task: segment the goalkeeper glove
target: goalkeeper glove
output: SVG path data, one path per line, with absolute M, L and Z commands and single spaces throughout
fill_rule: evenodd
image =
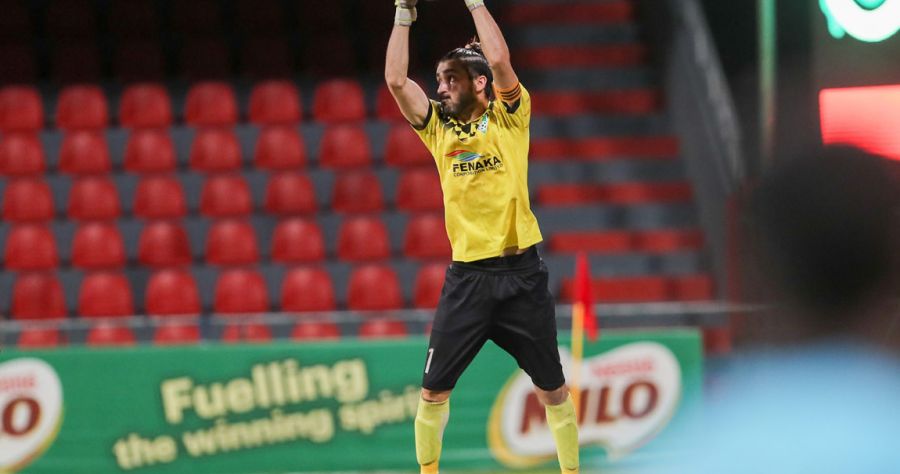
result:
M 471 11 L 484 6 L 484 0 L 465 0 L 466 5 L 470 11 Z
M 414 21 L 415 23 L 417 16 L 417 12 L 415 6 L 418 0 L 395 0 L 396 10 L 394 24 L 401 26 L 411 26 Z

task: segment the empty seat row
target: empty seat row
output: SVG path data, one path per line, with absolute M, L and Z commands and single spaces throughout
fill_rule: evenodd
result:
M 352 38 L 335 32 L 298 41 L 282 36 L 249 37 L 241 41 L 239 48 L 232 48 L 229 38 L 186 38 L 183 42 L 165 44 L 153 39 L 135 39 L 113 43 L 111 53 L 104 54 L 105 48 L 92 39 L 72 41 L 56 41 L 50 44 L 49 65 L 50 77 L 58 84 L 100 83 L 108 74 L 125 83 L 166 80 L 170 75 L 168 63 L 174 63 L 178 69 L 177 75 L 192 81 L 230 79 L 239 71 L 245 76 L 256 80 L 289 78 L 300 72 L 322 78 L 352 75 L 361 72 Z M 19 41 L 4 46 L 0 51 L 0 59 L 9 66 L 0 70 L 0 82 L 13 84 L 38 82 L 40 78 L 40 49 L 29 42 Z M 374 67 L 383 59 L 384 48 L 370 44 L 364 50 L 366 62 Z M 111 57 L 110 68 L 106 67 L 107 57 Z M 173 45 L 178 52 L 169 53 Z
M 332 311 L 338 308 L 332 276 L 324 269 L 312 267 L 297 267 L 286 272 L 280 282 L 280 299 L 276 308 L 272 306 L 266 281 L 259 272 L 247 268 L 224 270 L 215 277 L 211 310 L 218 314 L 250 314 L 265 313 L 275 309 L 286 312 L 319 312 Z M 76 313 L 82 317 L 93 318 L 130 316 L 135 314 L 135 302 L 130 281 L 124 274 L 111 271 L 87 273 L 81 280 L 77 293 Z M 152 273 L 144 289 L 144 313 L 155 316 L 197 315 L 203 312 L 197 280 L 191 272 L 183 269 L 166 269 Z M 63 318 L 68 311 L 64 292 L 60 280 L 51 272 L 30 272 L 18 276 L 13 285 L 9 315 L 19 320 Z M 398 275 L 391 266 L 367 264 L 353 268 L 350 273 L 345 300 L 349 309 L 363 311 L 380 311 L 405 308 L 405 304 Z M 442 288 L 446 263 L 432 263 L 421 266 L 416 273 L 411 304 L 417 308 L 435 308 Z
M 409 335 L 409 328 L 403 321 L 389 317 L 381 317 L 363 321 L 354 333 L 345 332 L 335 323 L 329 320 L 300 321 L 291 328 L 289 338 L 295 341 L 312 341 L 335 340 L 343 336 L 356 336 L 362 339 L 402 338 Z M 132 346 L 139 342 L 134 330 L 127 326 L 106 322 L 100 322 L 89 327 L 83 342 L 89 346 Z M 165 346 L 195 344 L 202 341 L 200 326 L 196 324 L 169 321 L 157 325 L 153 330 L 151 340 L 154 345 Z M 269 342 L 274 339 L 272 329 L 264 323 L 231 323 L 225 325 L 215 340 L 226 343 L 248 342 L 252 343 Z M 42 327 L 27 327 L 20 331 L 16 340 L 16 346 L 20 349 L 49 349 L 67 344 L 65 334 L 56 327 Z
M 191 169 L 202 172 L 239 171 L 245 165 L 240 138 L 234 131 L 226 128 L 206 128 L 195 132 L 190 144 L 189 165 Z M 336 125 L 324 129 L 319 145 L 318 166 L 330 169 L 343 169 L 368 167 L 373 164 L 373 151 L 367 131 L 361 126 Z M 273 126 L 260 130 L 253 148 L 253 166 L 265 170 L 293 170 L 307 167 L 307 146 L 302 134 L 291 126 Z M 172 135 L 162 129 L 146 129 L 130 132 L 124 147 L 124 170 L 136 173 L 156 173 L 174 171 L 179 167 Z M 69 174 L 101 174 L 110 172 L 113 168 L 107 136 L 104 132 L 83 130 L 65 134 L 60 144 L 58 171 Z M 0 141 L 0 174 L 10 177 L 39 175 L 48 171 L 47 160 L 41 139 L 33 132 L 7 133 Z M 384 154 L 386 164 L 399 167 L 433 166 L 433 159 L 409 125 L 395 125 L 386 131 Z
M 95 36 L 101 29 L 102 23 L 116 38 L 156 37 L 163 27 L 180 33 L 194 35 L 202 35 L 224 31 L 228 25 L 227 13 L 232 13 L 237 20 L 234 26 L 238 31 L 250 33 L 266 33 L 281 32 L 295 24 L 301 28 L 331 28 L 342 25 L 347 19 L 341 3 L 325 5 L 318 9 L 300 8 L 293 10 L 285 8 L 285 2 L 278 0 L 238 0 L 234 2 L 221 2 L 213 0 L 171 1 L 162 3 L 152 0 L 129 0 L 125 2 L 110 2 L 101 10 L 97 9 L 98 3 L 87 0 L 59 0 L 43 3 L 29 2 L 25 0 L 4 1 L 4 15 L 9 17 L 0 25 L 8 27 L 4 32 L 17 37 L 30 37 L 36 28 L 32 18 L 39 18 L 47 35 L 51 37 L 69 39 Z M 368 8 L 364 11 L 391 12 L 382 8 Z M 33 16 L 35 8 L 39 16 Z
M 225 82 L 200 82 L 193 85 L 187 93 L 184 110 L 185 123 L 196 126 L 230 126 L 239 122 L 240 114 L 236 92 L 230 84 Z M 110 125 L 109 106 L 103 89 L 95 85 L 76 85 L 64 88 L 60 93 L 56 106 L 54 121 L 57 127 L 66 130 L 101 129 Z M 172 101 L 165 86 L 153 82 L 127 86 L 119 103 L 119 123 L 126 128 L 154 128 L 170 126 L 173 122 Z M 319 83 L 313 94 L 312 119 L 324 123 L 337 123 L 361 121 L 368 116 L 364 89 L 358 81 L 350 79 L 331 79 Z M 252 89 L 248 106 L 248 118 L 251 123 L 262 125 L 295 124 L 301 121 L 303 114 L 301 95 L 296 85 L 288 81 L 267 81 L 256 84 Z M 0 89 L 0 131 L 26 130 L 31 131 L 44 129 L 44 111 L 39 91 L 31 86 L 11 86 Z M 386 87 L 382 85 L 377 93 L 375 116 L 384 120 L 397 120 L 402 118 Z
M 651 202 L 668 202 L 689 201 L 693 196 L 693 191 L 690 182 L 631 182 L 601 185 L 595 184 L 548 184 L 538 187 L 536 201 L 542 205 L 553 206 L 561 206 L 596 203 L 632 204 Z
M 122 233 L 116 225 L 108 222 L 91 222 L 80 225 L 75 231 L 71 246 L 71 259 L 73 267 L 87 269 L 121 268 L 126 265 L 128 258 Z M 48 226 L 34 224 L 15 225 L 7 236 L 4 248 L 4 267 L 16 271 L 48 270 L 59 267 L 60 261 L 56 239 Z M 206 262 L 213 265 L 238 265 L 253 264 L 260 261 L 260 247 L 255 228 L 248 221 L 227 219 L 213 223 L 205 235 L 204 254 Z M 299 218 L 283 219 L 275 226 L 270 245 L 272 261 L 286 264 L 320 262 L 326 260 L 326 245 L 321 228 L 315 221 Z M 170 221 L 157 221 L 146 224 L 140 231 L 136 259 L 142 266 L 165 267 L 189 264 L 194 260 L 188 235 L 183 225 Z M 336 255 L 339 260 L 353 262 L 386 260 L 393 255 L 388 230 L 383 221 L 376 217 L 353 217 L 342 221 L 338 232 Z M 437 215 L 417 215 L 409 220 L 404 231 L 402 250 L 403 256 L 416 259 L 448 259 L 451 253 L 443 218 Z
M 710 300 L 716 297 L 712 278 L 704 273 L 693 275 L 662 275 L 609 278 L 594 278 L 591 282 L 592 293 L 595 302 L 612 303 L 641 302 L 668 301 L 701 301 Z M 562 298 L 571 301 L 576 293 L 574 280 L 570 278 L 565 278 L 562 285 Z
M 639 252 L 670 252 L 684 250 L 699 250 L 703 244 L 703 233 L 698 229 L 660 229 L 658 230 L 634 231 L 568 231 L 555 233 L 550 239 L 549 244 L 550 249 L 555 252 L 581 252 L 614 253 Z
M 123 216 L 123 209 L 129 208 L 135 217 L 149 219 L 165 219 L 186 217 L 188 213 L 188 206 L 182 182 L 173 175 L 152 175 L 136 180 L 123 180 L 118 186 L 110 177 L 100 175 L 74 179 L 68 187 L 65 207 L 61 209 L 68 219 L 81 221 L 118 219 Z M 214 218 L 250 216 L 257 207 L 273 215 L 285 216 L 314 214 L 320 210 L 313 181 L 306 174 L 285 172 L 271 175 L 266 181 L 263 199 L 257 206 L 247 180 L 240 174 L 232 173 L 209 176 L 199 183 L 199 211 L 201 215 Z M 8 181 L 2 193 L 2 219 L 12 222 L 44 222 L 52 220 L 57 214 L 52 188 L 46 180 L 34 178 L 22 178 Z M 370 171 L 341 173 L 335 176 L 327 204 L 330 211 L 344 214 L 381 212 L 388 208 L 384 188 L 378 176 Z M 398 210 L 410 212 L 439 211 L 443 210 L 443 198 L 437 173 L 429 168 L 403 172 L 397 181 L 393 203 Z M 125 203 L 120 196 L 119 186 L 134 185 L 133 189 L 124 190 L 134 195 L 131 203 Z

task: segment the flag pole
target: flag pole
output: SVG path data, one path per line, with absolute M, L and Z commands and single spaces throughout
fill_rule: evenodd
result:
M 569 388 L 577 414 L 580 412 L 580 397 L 581 393 L 580 386 L 580 382 L 581 368 L 583 356 L 584 322 L 584 309 L 583 305 L 580 301 L 574 303 L 572 307 L 571 352 L 572 350 L 572 364 Z

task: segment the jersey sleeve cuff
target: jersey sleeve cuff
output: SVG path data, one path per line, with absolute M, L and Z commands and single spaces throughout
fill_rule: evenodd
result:
M 413 128 L 420 131 L 425 129 L 428 125 L 432 117 L 434 108 L 433 104 L 429 101 L 428 107 L 428 111 L 426 112 L 426 116 L 421 126 L 416 125 L 411 123 L 410 124 Z

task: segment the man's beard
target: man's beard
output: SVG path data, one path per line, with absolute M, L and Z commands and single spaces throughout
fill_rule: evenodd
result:
M 442 112 L 446 115 L 459 119 L 459 114 L 465 110 L 469 109 L 476 101 L 475 95 L 470 93 L 468 93 L 459 95 L 459 99 L 456 103 L 448 97 L 446 101 L 442 100 L 441 103 Z

